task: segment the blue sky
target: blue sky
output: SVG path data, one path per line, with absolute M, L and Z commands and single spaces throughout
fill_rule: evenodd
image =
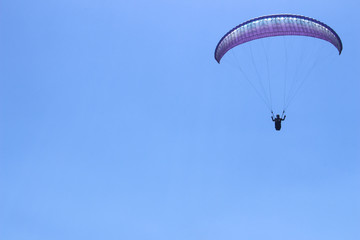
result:
M 231 1 L 116 1 L 110 0 L 72 1 L 32 1 L 6 0 L 1 2 L 0 32 L 0 239 L 14 240 L 51 239 L 259 239 L 360 240 L 360 153 L 359 60 L 358 3 L 352 0 L 336 1 Z M 281 131 L 276 132 L 267 109 L 248 83 L 241 80 L 240 74 L 216 63 L 213 54 L 217 42 L 231 28 L 250 18 L 272 13 L 293 13 L 313 17 L 330 25 L 342 38 L 344 50 L 310 78 L 291 104 Z

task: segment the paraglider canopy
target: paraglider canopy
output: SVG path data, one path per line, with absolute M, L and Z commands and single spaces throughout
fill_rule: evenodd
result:
M 237 26 L 224 35 L 219 42 L 215 50 L 215 58 L 218 63 L 220 63 L 221 58 L 231 49 L 236 46 L 250 41 L 262 38 L 277 36 L 295 35 L 312 37 L 322 39 L 329 42 L 335 46 L 341 55 L 342 47 L 342 43 L 340 38 L 334 30 L 327 25 L 315 19 L 303 16 L 290 14 L 280 14 L 278 15 L 268 15 L 252 19 Z

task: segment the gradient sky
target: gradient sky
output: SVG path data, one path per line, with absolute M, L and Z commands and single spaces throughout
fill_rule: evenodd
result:
M 258 0 L 246 1 L 224 0 L 218 1 L 190 0 L 174 1 L 56 0 L 5 0 L 1 2 L 0 31 L 0 239 L 13 240 L 131 239 L 182 240 L 248 239 L 255 240 L 356 240 L 360 239 L 360 92 L 359 3 L 353 0 L 272 1 Z M 276 132 L 267 109 L 247 82 L 235 80 L 242 76 L 216 63 L 213 54 L 217 42 L 229 29 L 251 18 L 272 13 L 292 13 L 313 17 L 330 25 L 342 38 L 344 51 L 308 81 L 287 111 L 287 118 L 280 132 Z

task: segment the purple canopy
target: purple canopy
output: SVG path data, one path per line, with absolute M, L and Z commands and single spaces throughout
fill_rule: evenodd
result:
M 341 55 L 342 47 L 342 43 L 340 38 L 334 30 L 325 24 L 317 20 L 307 17 L 298 15 L 286 14 L 279 15 L 271 15 L 259 17 L 245 22 L 230 30 L 219 42 L 215 50 L 215 58 L 218 64 L 227 51 L 238 45 L 254 40 L 267 37 L 290 35 L 307 36 L 322 39 L 329 42 L 335 46 Z

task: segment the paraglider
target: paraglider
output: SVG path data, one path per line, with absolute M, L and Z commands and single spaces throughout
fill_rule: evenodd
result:
M 240 45 L 260 39 L 279 36 L 302 36 L 309 37 L 326 41 L 332 44 L 338 51 L 339 55 L 341 54 L 343 47 L 341 39 L 333 29 L 324 23 L 312 18 L 299 15 L 287 14 L 279 14 L 275 15 L 269 15 L 256 18 L 247 21 L 235 27 L 225 34 L 217 44 L 214 55 L 215 59 L 219 64 L 227 52 Z M 271 102 L 270 81 L 269 83 L 269 98 L 266 94 L 266 91 L 262 89 L 264 94 L 258 93 L 263 99 L 272 114 L 272 119 L 275 123 L 277 131 L 281 129 L 281 121 L 285 121 L 285 118 L 279 116 L 275 118 L 273 116 L 273 111 Z M 298 88 L 293 95 L 288 97 L 288 102 L 284 96 L 283 116 L 289 103 L 297 92 Z M 257 76 L 244 76 L 244 78 L 260 78 L 258 71 L 254 65 Z M 285 81 L 284 93 L 285 95 L 286 83 Z M 302 81 L 299 87 L 300 88 L 303 83 Z M 251 57 L 254 54 L 251 52 Z M 267 56 L 265 61 L 268 61 Z M 290 77 L 285 77 L 285 80 Z M 250 51 L 252 50 L 250 45 Z
M 284 121 L 286 117 L 286 115 L 284 115 L 285 112 L 283 111 L 283 115 L 281 118 L 279 114 L 276 115 L 276 118 L 274 118 L 274 115 L 272 111 L 272 115 L 271 118 L 275 123 L 275 129 L 278 131 L 280 131 L 281 127 L 281 121 Z

